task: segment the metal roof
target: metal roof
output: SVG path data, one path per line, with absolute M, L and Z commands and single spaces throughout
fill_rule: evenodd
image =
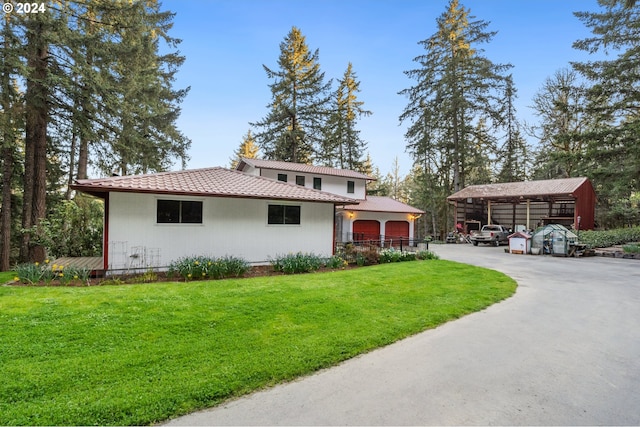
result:
M 424 211 L 418 209 L 388 197 L 374 196 L 367 196 L 366 200 L 361 200 L 359 204 L 355 205 L 350 205 L 344 206 L 345 210 L 361 211 L 380 212 L 411 213 L 409 214 L 424 214 Z
M 501 183 L 477 185 L 469 186 L 446 198 L 451 201 L 469 199 L 480 199 L 498 201 L 531 199 L 548 200 L 552 198 L 574 198 L 573 193 L 581 187 L 589 179 L 585 177 L 543 180 L 506 183 Z
M 246 164 L 261 169 L 268 169 L 288 171 L 320 175 L 334 176 L 374 181 L 377 179 L 352 170 L 342 169 L 298 163 L 280 161 L 257 159 L 242 158 L 236 169 L 241 171 L 245 163 Z
M 334 194 L 262 177 L 255 176 L 219 167 L 159 173 L 154 174 L 110 177 L 97 179 L 77 180 L 71 188 L 103 198 L 109 192 L 127 192 L 220 197 L 252 198 L 286 200 L 322 202 L 338 204 L 349 204 L 358 203 L 357 200 L 340 196 Z

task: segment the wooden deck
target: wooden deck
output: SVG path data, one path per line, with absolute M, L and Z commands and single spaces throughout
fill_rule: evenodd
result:
M 61 265 L 65 267 L 69 267 L 82 268 L 90 270 L 96 273 L 102 273 L 104 269 L 102 257 L 63 257 L 55 260 L 50 263 L 52 264 Z

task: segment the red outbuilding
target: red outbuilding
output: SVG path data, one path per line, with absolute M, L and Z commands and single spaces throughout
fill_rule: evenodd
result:
M 446 198 L 455 205 L 454 224 L 462 223 L 467 233 L 486 224 L 500 224 L 515 230 L 519 228 L 531 229 L 548 224 L 560 224 L 570 228 L 585 230 L 593 229 L 595 224 L 595 213 L 596 195 L 590 180 L 585 177 L 477 185 L 470 186 Z

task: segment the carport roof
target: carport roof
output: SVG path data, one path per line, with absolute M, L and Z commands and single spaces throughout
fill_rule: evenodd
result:
M 522 201 L 527 199 L 545 201 L 556 199 L 574 199 L 575 197 L 573 193 L 581 187 L 589 179 L 585 177 L 557 179 L 531 181 L 475 185 L 467 187 L 448 197 L 447 200 L 452 201 L 471 199 L 479 199 L 495 201 Z

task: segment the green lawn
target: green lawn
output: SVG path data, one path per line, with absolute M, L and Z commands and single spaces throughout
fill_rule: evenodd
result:
M 0 272 L 0 285 L 1 285 L 8 282 L 13 280 L 16 274 L 14 272 L 8 271 L 10 272 Z
M 221 281 L 92 287 L 0 287 L 0 425 L 146 425 L 217 404 L 222 400 L 303 375 L 483 308 L 512 295 L 516 287 L 515 281 L 498 272 L 441 260 L 388 264 L 338 272 Z

